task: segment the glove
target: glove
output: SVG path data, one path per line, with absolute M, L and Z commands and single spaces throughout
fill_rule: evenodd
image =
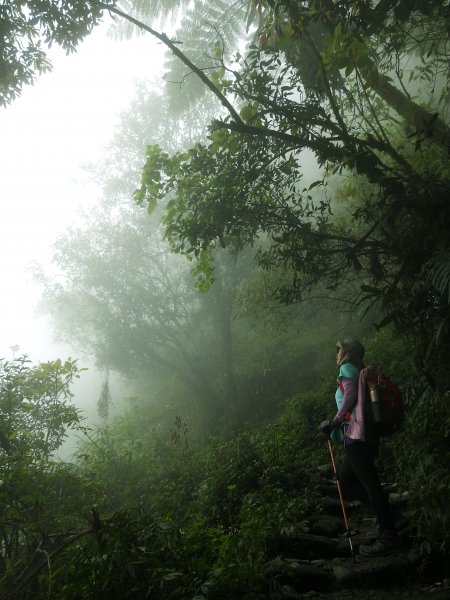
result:
M 335 425 L 332 420 L 328 419 L 321 421 L 319 427 L 322 432 L 327 438 L 329 440 L 333 429 Z

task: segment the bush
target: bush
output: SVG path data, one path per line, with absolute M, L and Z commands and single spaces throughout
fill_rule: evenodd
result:
M 450 556 L 450 505 L 448 501 L 450 489 L 450 410 L 449 393 L 443 393 L 432 389 L 425 378 L 417 375 L 407 392 L 406 399 L 407 416 L 404 428 L 394 447 L 399 478 L 410 493 L 410 504 L 411 516 L 422 551 L 428 555 Z

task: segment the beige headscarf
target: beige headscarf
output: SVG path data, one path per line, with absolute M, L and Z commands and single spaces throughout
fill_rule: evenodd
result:
M 345 353 L 341 361 L 339 366 L 345 363 L 351 363 L 356 365 L 359 369 L 363 368 L 363 360 L 365 353 L 365 349 L 363 345 L 357 340 L 349 340 L 347 339 L 342 342 L 338 340 L 336 343 L 336 349 L 343 349 Z

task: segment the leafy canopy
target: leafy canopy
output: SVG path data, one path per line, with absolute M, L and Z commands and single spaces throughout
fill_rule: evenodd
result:
M 397 17 L 397 3 L 382 3 L 365 11 L 366 3 L 306 3 L 270 2 L 266 27 L 272 42 L 250 50 L 237 72 L 224 69 L 215 80 L 215 93 L 221 95 L 230 115 L 211 124 L 209 142 L 173 156 L 149 146 L 142 184 L 136 195 L 137 202 L 153 205 L 170 195 L 165 221 L 166 235 L 175 251 L 198 257 L 220 245 L 239 248 L 268 239 L 269 247 L 261 243 L 257 261 L 265 268 L 281 268 L 293 274 L 290 287 L 279 291 L 286 302 L 300 301 L 318 284 L 334 291 L 356 276 L 360 287 L 353 299 L 368 306 L 377 302 L 391 319 L 416 308 L 416 299 L 427 310 L 422 273 L 433 256 L 448 245 L 448 127 L 444 121 L 447 99 L 448 63 L 444 62 L 448 34 L 440 19 L 447 14 L 445 2 L 435 2 L 429 10 L 418 5 Z M 319 174 L 315 182 L 304 183 L 306 157 L 313 153 Z M 336 201 L 338 189 L 354 179 L 356 186 L 339 206 Z M 305 58 L 312 56 L 316 71 L 305 73 Z M 415 285 L 417 291 L 411 304 L 406 293 Z M 434 81 L 434 93 L 430 96 L 428 81 Z M 420 68 L 409 65 L 416 55 Z M 430 47 L 429 32 L 435 36 Z
M 50 48 L 54 43 L 62 47 L 68 53 L 75 51 L 78 44 L 100 22 L 103 8 L 96 1 L 66 0 L 4 0 L 0 7 L 0 105 L 6 105 L 19 95 L 24 85 L 33 83 L 38 75 L 51 69 L 51 64 L 44 47 Z

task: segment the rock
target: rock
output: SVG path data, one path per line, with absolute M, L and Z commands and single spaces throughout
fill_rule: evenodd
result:
M 388 494 L 395 523 L 405 540 L 405 549 L 384 557 L 365 557 L 359 554 L 360 544 L 375 540 L 378 535 L 376 520 L 369 506 L 358 501 L 346 501 L 345 506 L 349 521 L 353 555 L 345 527 L 335 482 L 324 478 L 332 475 L 331 466 L 325 465 L 318 470 L 323 474 L 316 488 L 323 493 L 313 513 L 308 514 L 303 522 L 284 527 L 280 536 L 276 534 L 268 540 L 274 560 L 270 561 L 273 567 L 271 578 L 278 583 L 270 596 L 270 600 L 303 600 L 309 599 L 334 600 L 425 600 L 431 592 L 435 600 L 450 600 L 450 595 L 441 597 L 440 593 L 449 591 L 437 585 L 431 590 L 417 588 L 418 579 L 415 575 L 420 561 L 417 552 L 409 549 L 413 535 L 408 529 L 407 511 L 402 504 L 408 503 L 409 493 L 399 491 L 398 484 L 383 484 L 383 490 Z
M 331 516 L 326 515 L 322 515 L 319 519 L 312 521 L 310 525 L 310 530 L 313 534 L 326 536 L 331 538 L 334 537 L 345 530 L 345 526 L 342 518 Z
M 323 496 L 329 496 L 335 498 L 338 492 L 337 491 L 337 487 L 335 483 L 326 481 L 322 481 L 317 484 L 316 488 L 319 493 Z
M 414 570 L 415 566 L 405 554 L 397 554 L 384 557 L 371 558 L 367 559 L 359 555 L 355 556 L 354 560 L 340 563 L 333 565 L 332 570 L 337 583 L 343 587 L 384 588 L 397 584 Z
M 303 596 L 298 593 L 291 585 L 283 585 L 280 590 L 275 593 L 276 594 L 269 597 L 273 600 L 300 600 Z
M 401 493 L 395 492 L 389 494 L 389 503 L 394 506 L 399 506 L 407 504 L 407 503 L 409 499 L 409 491 L 405 491 Z
M 352 556 L 352 548 L 355 555 L 358 551 L 359 545 L 359 541 L 352 536 L 350 542 L 347 535 L 340 537 L 336 550 L 336 557 L 347 557 Z
M 329 570 L 318 566 L 303 562 L 293 560 L 288 563 L 286 572 L 290 579 L 292 584 L 297 591 L 305 592 L 310 590 L 325 591 L 332 589 L 335 582 L 334 574 Z
M 398 483 L 382 483 L 382 487 L 385 492 L 388 493 L 394 492 L 398 492 L 399 488 L 399 487 Z
M 331 539 L 324 536 L 317 535 L 306 533 L 296 533 L 296 534 L 285 536 L 287 535 L 280 536 L 277 550 L 288 551 L 298 557 L 304 559 L 316 559 L 334 557 L 336 554 L 338 543 L 337 539 Z
M 406 555 L 407 559 L 411 564 L 411 565 L 416 566 L 420 563 L 421 560 L 419 551 L 413 548 L 408 551 Z M 450 580 L 449 582 L 449 588 L 450 586 Z
M 336 515 L 334 514 L 342 514 L 342 509 L 340 501 L 338 497 L 333 498 L 331 497 L 324 497 L 321 502 L 322 510 L 328 514 Z M 351 513 L 354 509 L 358 508 L 363 504 L 357 500 L 351 501 L 345 501 L 345 506 L 347 514 Z
M 355 571 L 347 567 L 338 565 L 332 567 L 332 570 L 337 583 L 343 587 L 353 587 L 355 583 Z

